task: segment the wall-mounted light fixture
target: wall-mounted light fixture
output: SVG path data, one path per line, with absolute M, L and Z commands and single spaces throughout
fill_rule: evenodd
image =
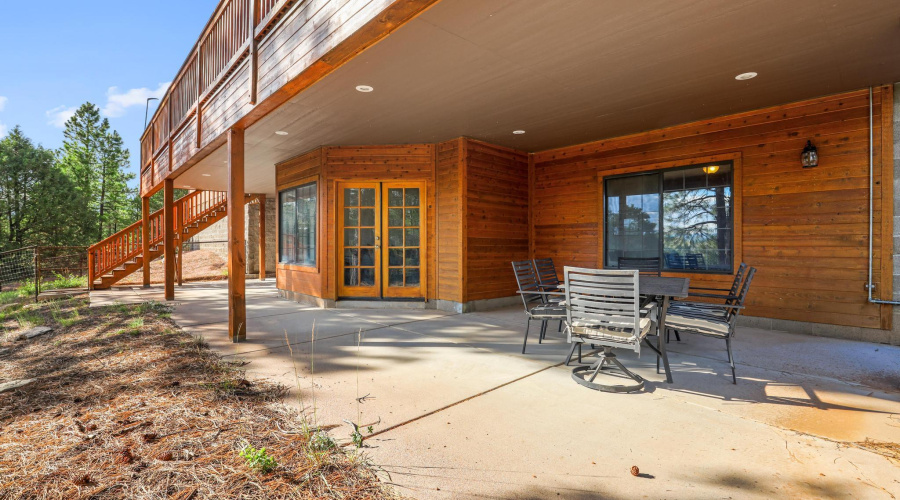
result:
M 801 154 L 801 163 L 803 168 L 810 168 L 818 166 L 818 157 L 817 148 L 808 140 L 806 145 Z
M 706 174 L 710 175 L 714 174 L 718 172 L 720 167 L 717 165 L 710 165 L 702 168 L 702 169 Z

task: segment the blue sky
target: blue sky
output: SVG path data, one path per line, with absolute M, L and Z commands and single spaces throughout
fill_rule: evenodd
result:
M 4 135 L 16 125 L 20 125 L 27 136 L 48 148 L 58 148 L 63 141 L 62 124 L 72 111 L 87 100 L 96 104 L 123 138 L 132 155 L 132 171 L 136 173 L 146 97 L 159 95 L 174 76 L 217 4 L 217 0 L 157 0 L 150 2 L 111 0 L 53 0 L 45 1 L 4 1 L 0 11 L 0 136 Z

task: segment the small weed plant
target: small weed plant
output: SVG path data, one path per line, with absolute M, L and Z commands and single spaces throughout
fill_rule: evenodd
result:
M 240 457 L 245 458 L 248 467 L 262 474 L 266 474 L 273 471 L 278 465 L 276 460 L 268 454 L 265 447 L 257 449 L 248 444 L 244 447 L 240 453 Z

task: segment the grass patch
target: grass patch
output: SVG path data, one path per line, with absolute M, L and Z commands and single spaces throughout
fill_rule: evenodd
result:
M 232 498 L 255 499 L 320 498 L 393 498 L 362 456 L 339 446 L 328 433 L 311 425 L 295 410 L 283 404 L 285 388 L 263 381 L 246 382 L 240 363 L 225 362 L 208 349 L 202 339 L 187 334 L 165 317 L 169 309 L 157 303 L 91 309 L 83 297 L 29 305 L 14 312 L 25 321 L 41 322 L 57 329 L 53 333 L 24 342 L 9 342 L 1 346 L 12 350 L 0 364 L 0 380 L 38 378 L 33 385 L 0 396 L 0 498 Z M 112 335 L 137 330 L 141 335 Z

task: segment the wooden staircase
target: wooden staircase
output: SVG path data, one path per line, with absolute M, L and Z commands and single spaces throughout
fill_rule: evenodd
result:
M 128 227 L 88 248 L 89 272 L 88 280 L 90 289 L 106 289 L 131 274 L 142 269 L 145 257 L 143 253 L 143 221 L 138 221 Z M 176 246 L 191 238 L 227 216 L 227 200 L 224 192 L 198 190 L 190 193 L 174 202 L 174 237 Z M 151 262 L 164 254 L 164 210 L 158 210 L 149 216 L 149 258 Z M 257 200 L 253 197 L 245 197 L 245 203 Z

